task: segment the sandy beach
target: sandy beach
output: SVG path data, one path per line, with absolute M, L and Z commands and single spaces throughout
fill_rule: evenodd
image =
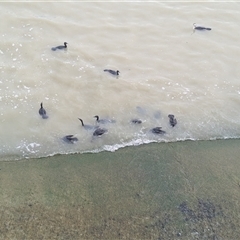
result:
M 240 6 L 238 2 L 158 1 L 97 1 L 30 1 L 22 5 L 17 1 L 5 1 L 1 4 L 0 89 L 0 137 L 0 240 L 32 240 L 105 239 L 204 240 L 240 240 L 240 147 L 240 94 L 239 41 Z
M 240 140 L 218 140 L 214 141 L 190 141 L 170 143 L 153 144 L 124 148 L 113 153 L 107 152 L 96 154 L 60 155 L 48 158 L 24 160 L 22 161 L 0 162 L 1 191 L 0 202 L 1 221 L 0 226 L 0 239 L 238 239 L 240 235 L 239 224 L 240 175 L 239 148 Z

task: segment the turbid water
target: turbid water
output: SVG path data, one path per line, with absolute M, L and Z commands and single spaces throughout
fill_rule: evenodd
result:
M 183 141 L 188 139 L 199 140 L 239 138 L 240 130 L 238 105 L 240 104 L 239 59 L 240 50 L 238 45 L 240 38 L 237 24 L 240 20 L 238 3 L 204 3 L 130 2 L 126 3 L 92 2 L 72 2 L 52 3 L 37 2 L 27 3 L 1 3 L 1 26 L 0 33 L 2 41 L 0 49 L 0 112 L 1 116 L 0 145 L 0 158 L 4 160 L 12 160 L 43 157 L 59 154 L 111 151 L 127 146 L 153 142 L 168 142 Z M 92 138 L 92 131 L 85 131 L 78 119 L 79 117 L 87 124 L 96 125 L 95 116 L 115 120 L 114 124 L 103 125 L 109 131 L 100 138 Z M 61 139 L 67 135 L 73 135 L 79 140 L 74 144 L 67 144 Z M 38 112 L 41 101 L 49 117 L 43 120 Z M 193 31 L 193 23 L 211 28 L 211 31 Z M 155 127 L 162 127 L 166 135 L 153 135 L 150 130 Z M 168 114 L 174 114 L 178 123 L 173 129 L 169 123 Z M 68 43 L 67 48 L 53 51 L 52 47 L 63 45 L 64 41 Z M 120 70 L 118 78 L 103 69 Z M 131 119 L 140 119 L 142 124 L 132 124 Z

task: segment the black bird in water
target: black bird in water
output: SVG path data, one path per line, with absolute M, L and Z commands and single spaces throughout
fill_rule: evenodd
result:
M 161 131 L 162 127 L 156 127 L 152 129 L 151 128 L 151 132 L 155 134 L 165 134 L 166 132 L 162 130 Z
M 46 115 L 46 111 L 43 107 L 43 103 L 40 104 L 39 114 L 41 115 L 43 119 L 47 119 L 49 117 Z
M 74 143 L 78 141 L 78 138 L 76 137 L 72 137 L 75 135 L 65 135 L 67 136 L 63 137 L 63 139 L 65 142 L 73 144 Z
M 168 116 L 169 118 L 169 122 L 172 127 L 174 127 L 177 123 L 177 121 L 173 114 L 169 114 Z
M 196 24 L 196 23 L 193 23 L 193 29 L 196 30 L 210 30 L 212 29 L 208 27 L 198 26 Z
M 59 49 L 59 50 L 64 49 L 68 48 L 67 47 L 67 44 L 69 43 L 65 42 L 64 41 L 64 45 L 61 45 L 56 47 L 52 47 L 52 51 L 55 51 Z
M 95 119 L 96 117 L 96 122 L 101 124 L 114 123 L 117 121 L 110 119 L 100 119 L 98 115 L 94 116 Z
M 104 128 L 98 128 L 93 132 L 93 136 L 100 136 L 107 132 L 108 130 Z
M 78 118 L 82 124 L 83 127 L 87 130 L 94 130 L 98 128 L 99 128 L 99 126 L 89 125 L 84 124 L 83 120 L 79 118 Z
M 135 124 L 141 124 L 143 122 L 139 119 L 132 119 L 131 122 Z
M 108 72 L 113 75 L 118 76 L 119 76 L 119 72 L 120 74 L 119 70 L 115 71 L 110 69 L 104 69 L 105 72 Z

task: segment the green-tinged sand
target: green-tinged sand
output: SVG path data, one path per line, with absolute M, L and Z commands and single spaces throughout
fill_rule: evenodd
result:
M 206 239 L 221 240 L 240 239 L 240 140 L 219 140 L 217 141 L 189 141 L 174 143 L 151 144 L 121 149 L 113 153 L 107 152 L 92 154 L 63 155 L 48 158 L 9 162 L 0 162 L 0 213 L 1 217 L 0 226 L 0 239 L 165 239 Z

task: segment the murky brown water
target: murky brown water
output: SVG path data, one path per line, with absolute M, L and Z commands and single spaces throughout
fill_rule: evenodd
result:
M 1 116 L 0 145 L 0 158 L 4 160 L 44 157 L 60 153 L 97 152 L 104 150 L 111 151 L 130 145 L 138 145 L 143 143 L 195 139 L 238 138 L 240 134 L 239 113 L 238 108 L 240 99 L 239 68 L 239 34 L 237 34 L 239 18 L 239 3 L 144 3 L 140 2 L 122 3 L 94 2 L 86 3 L 53 3 L 18 3 L 1 3 L 1 26 L 0 33 L 2 41 L 0 49 L 0 112 Z M 103 126 L 108 129 L 108 133 L 100 139 L 92 139 L 92 131 L 85 131 L 78 118 L 82 118 L 86 124 L 95 124 L 95 115 L 105 118 L 115 119 L 116 123 Z M 62 136 L 74 134 L 80 140 L 75 144 L 70 145 L 62 141 Z M 151 128 L 162 126 L 167 133 L 163 136 L 155 136 L 149 132 Z M 207 27 L 212 27 L 212 31 L 191 31 L 194 22 Z M 37 114 L 42 101 L 49 117 L 45 121 Z M 170 127 L 168 113 L 174 114 L 179 122 L 175 128 Z M 66 51 L 51 51 L 52 47 L 62 45 L 65 40 L 69 44 Z M 102 70 L 107 69 L 120 70 L 120 76 L 117 78 Z M 129 122 L 134 118 L 142 119 L 142 125 L 134 126 Z

